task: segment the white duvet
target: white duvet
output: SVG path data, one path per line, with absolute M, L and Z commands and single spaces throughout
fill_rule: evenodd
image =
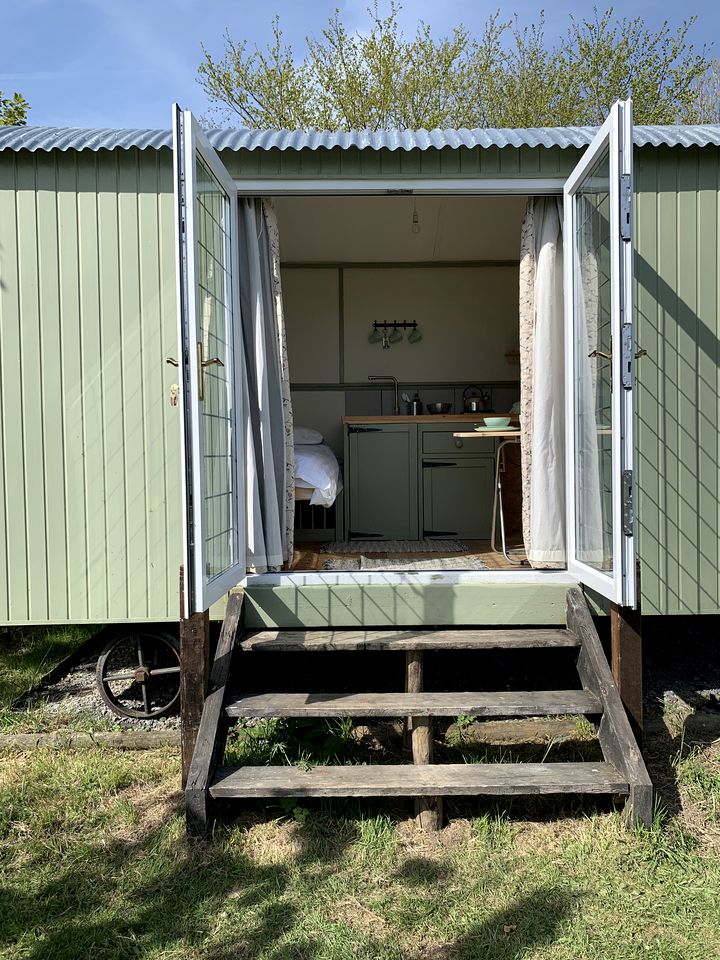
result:
M 342 487 L 338 460 L 332 450 L 325 444 L 295 444 L 295 485 L 300 488 L 313 490 L 310 500 L 311 505 L 331 506 L 334 502 Z

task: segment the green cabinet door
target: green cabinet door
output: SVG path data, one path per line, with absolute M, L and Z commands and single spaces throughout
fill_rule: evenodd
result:
M 423 458 L 421 472 L 422 480 L 423 524 L 422 537 L 444 536 L 454 536 L 466 539 L 489 539 L 491 534 L 493 494 L 494 490 L 494 458 L 486 457 L 439 458 Z
M 363 539 L 369 537 L 380 539 L 418 539 L 417 429 L 414 424 L 347 425 L 347 467 L 348 539 Z

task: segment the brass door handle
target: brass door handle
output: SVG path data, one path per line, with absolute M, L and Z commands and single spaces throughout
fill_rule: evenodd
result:
M 213 365 L 224 366 L 223 361 L 216 357 L 205 360 L 203 356 L 203 347 L 202 342 L 197 342 L 197 349 L 198 377 L 198 400 L 204 401 L 204 372 L 207 367 Z
M 595 358 L 600 357 L 607 360 L 612 360 L 612 354 L 604 351 L 598 350 L 594 350 L 588 354 L 588 358 Z
M 165 360 L 166 363 L 171 365 L 175 367 L 176 367 L 180 366 L 178 360 L 172 357 L 167 357 Z

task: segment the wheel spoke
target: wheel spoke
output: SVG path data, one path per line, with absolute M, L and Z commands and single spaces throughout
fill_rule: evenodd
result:
M 180 674 L 180 666 L 173 666 L 175 667 L 152 668 L 148 670 L 148 676 L 154 676 L 152 677 L 163 675 Z
M 150 715 L 151 711 L 150 707 L 148 686 L 147 682 L 143 682 L 139 685 L 141 685 L 143 701 L 144 710 L 147 715 Z
M 143 667 L 145 666 L 142 640 L 138 635 L 137 640 L 138 662 L 138 667 Z
M 116 674 L 103 677 L 105 683 L 124 680 L 134 680 L 136 675 L 135 671 L 132 672 Z

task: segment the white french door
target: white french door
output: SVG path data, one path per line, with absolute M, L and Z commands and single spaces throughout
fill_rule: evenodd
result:
M 622 606 L 636 606 L 635 544 L 634 383 L 633 248 L 632 231 L 632 102 L 618 101 L 564 187 L 564 247 L 567 490 L 568 570 L 581 582 Z
M 191 113 L 173 105 L 174 159 L 178 276 L 179 356 L 183 433 L 185 535 L 185 611 L 189 613 L 205 611 L 246 575 L 244 456 L 241 370 L 241 336 L 237 261 L 238 216 L 235 184 Z

